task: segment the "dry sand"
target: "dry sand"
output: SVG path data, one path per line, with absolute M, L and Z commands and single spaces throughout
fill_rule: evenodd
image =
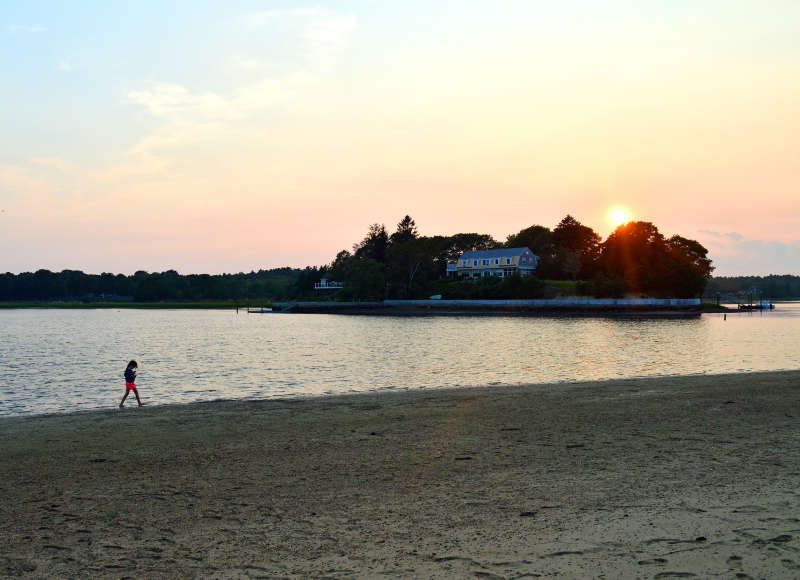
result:
M 770 373 L 616 381 L 567 385 L 372 394 L 293 401 L 228 402 L 0 420 L 0 574 L 36 577 L 201 577 L 205 578 L 354 577 L 615 578 L 800 578 L 800 372 Z

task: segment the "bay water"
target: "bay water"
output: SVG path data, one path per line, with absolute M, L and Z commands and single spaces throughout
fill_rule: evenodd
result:
M 775 311 L 702 315 L 694 318 L 534 317 L 512 316 L 442 316 L 406 317 L 303 314 L 249 314 L 218 310 L 79 309 L 0 309 L 0 416 L 26 415 L 116 407 L 124 392 L 123 371 L 130 358 L 139 362 L 138 384 L 142 400 L 149 405 L 230 399 L 301 397 L 370 391 L 568 382 L 599 379 L 800 369 L 800 303 L 779 303 Z M 125 404 L 136 406 L 132 396 Z

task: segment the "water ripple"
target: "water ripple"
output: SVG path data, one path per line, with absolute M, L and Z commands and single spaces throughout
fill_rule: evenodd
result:
M 679 374 L 695 374 L 800 368 L 800 360 L 793 346 L 800 342 L 800 304 L 782 304 L 771 313 L 707 315 L 694 319 L 533 318 L 518 317 L 388 317 L 308 315 L 238 315 L 228 311 L 104 310 L 0 310 L 0 415 L 34 414 L 116 406 L 124 391 L 122 373 L 129 358 L 138 359 L 140 393 L 145 403 L 156 404 L 221 399 L 287 397 L 353 392 L 479 385 L 504 385 Z

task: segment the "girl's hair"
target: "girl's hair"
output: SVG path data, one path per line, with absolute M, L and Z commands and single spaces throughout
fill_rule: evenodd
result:
M 138 365 L 136 361 L 135 360 L 131 360 L 128 364 L 127 366 L 128 368 L 133 367 L 138 367 Z

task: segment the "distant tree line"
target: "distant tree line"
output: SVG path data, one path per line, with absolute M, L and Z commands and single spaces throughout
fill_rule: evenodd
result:
M 781 299 L 800 298 L 800 276 L 790 275 L 770 275 L 764 276 L 716 277 L 711 280 L 705 290 L 705 296 L 713 298 L 717 295 L 725 297 L 735 297 L 750 294 L 755 289 L 760 296 L 770 299 Z
M 56 272 L 42 269 L 32 273 L 10 274 L 0 274 L 0 301 L 12 301 L 31 300 L 35 301 L 80 300 L 104 296 L 108 299 L 128 299 L 138 301 L 193 301 L 259 299 L 281 300 L 289 298 L 293 295 L 301 270 L 289 268 L 279 268 L 247 273 L 212 275 L 204 274 L 182 275 L 173 270 L 157 273 L 138 271 L 132 275 L 104 273 L 100 274 L 89 274 L 75 270 Z
M 353 245 L 352 251 L 342 250 L 328 266 L 305 269 L 297 283 L 298 294 L 308 296 L 313 295 L 313 283 L 323 276 L 345 283 L 335 298 L 348 299 L 420 298 L 439 293 L 446 298 L 533 298 L 543 296 L 546 288 L 541 280 L 572 281 L 571 291 L 601 297 L 619 297 L 630 294 L 659 297 L 695 297 L 701 295 L 713 271 L 707 250 L 700 243 L 677 235 L 665 239 L 653 223 L 638 221 L 621 225 L 604 242 L 594 230 L 567 214 L 552 230 L 540 225 L 530 226 L 500 242 L 488 234 L 462 233 L 449 236 L 419 236 L 414 219 L 406 215 L 390 235 L 383 224 L 372 224 L 361 241 Z M 465 251 L 528 246 L 540 259 L 535 277 L 501 279 L 492 277 L 474 281 L 445 280 L 447 262 L 454 262 Z
M 548 291 L 603 297 L 631 295 L 662 297 L 693 297 L 702 295 L 713 269 L 706 249 L 699 242 L 676 235 L 666 239 L 651 222 L 634 221 L 620 226 L 604 241 L 595 231 L 568 214 L 552 229 L 536 224 L 508 236 L 503 243 L 486 234 L 463 233 L 447 236 L 421 236 L 412 217 L 406 215 L 391 234 L 383 224 L 372 224 L 363 238 L 349 249 L 340 251 L 329 265 L 301 269 L 283 268 L 246 273 L 214 275 L 202 274 L 182 275 L 173 270 L 157 273 L 139 271 L 132 275 L 104 273 L 90 274 L 74 270 L 0 274 L 0 301 L 45 301 L 86 299 L 92 297 L 125 298 L 137 301 L 194 301 L 254 299 L 279 300 L 317 297 L 314 286 L 323 276 L 345 284 L 332 298 L 346 300 L 423 298 L 437 293 L 446 298 L 536 298 L 546 296 Z M 541 259 L 535 276 L 487 277 L 472 282 L 446 278 L 446 267 L 466 251 L 528 246 Z M 782 281 L 781 292 L 772 292 L 772 286 L 760 282 L 763 290 L 772 297 L 798 296 L 797 279 Z

